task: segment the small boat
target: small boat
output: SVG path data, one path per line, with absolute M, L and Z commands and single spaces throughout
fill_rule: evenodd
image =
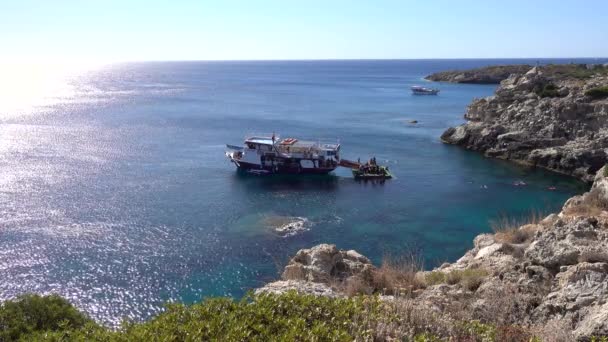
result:
M 412 86 L 411 89 L 413 94 L 416 95 L 436 95 L 438 94 L 440 90 L 436 88 L 430 88 L 419 86 Z
M 374 179 L 388 179 L 392 178 L 392 174 L 389 171 L 388 167 L 382 166 L 376 166 L 372 167 L 366 166 L 356 169 L 352 169 L 352 173 L 355 179 L 367 180 Z

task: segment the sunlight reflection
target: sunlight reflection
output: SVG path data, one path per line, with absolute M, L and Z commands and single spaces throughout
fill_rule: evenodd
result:
M 39 62 L 0 62 L 0 122 L 22 116 L 31 114 L 37 108 L 51 105 L 74 95 L 74 87 L 71 83 L 75 76 L 98 67 L 97 63 Z

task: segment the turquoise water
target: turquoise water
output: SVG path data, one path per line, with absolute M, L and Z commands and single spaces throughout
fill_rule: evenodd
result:
M 117 64 L 67 78 L 62 92 L 26 110 L 1 112 L 0 121 L 0 213 L 0 300 L 26 292 L 60 293 L 101 321 L 114 325 L 123 317 L 142 319 L 158 311 L 166 300 L 193 302 L 210 295 L 238 295 L 277 277 L 277 267 L 298 249 L 323 242 L 334 243 L 341 248 L 355 249 L 379 262 L 384 254 L 414 249 L 421 252 L 429 267 L 459 258 L 471 245 L 473 236 L 490 230 L 488 220 L 504 215 L 523 216 L 534 210 L 556 211 L 567 198 L 586 189 L 583 183 L 544 171 L 524 168 L 439 143 L 438 137 L 445 128 L 461 123 L 466 105 L 474 98 L 492 94 L 495 86 L 477 85 L 433 84 L 441 89 L 440 96 L 411 96 L 409 86 L 426 83 L 420 78 L 433 71 L 510 62 L 493 60 L 417 61 L 183 62 Z M 240 144 L 246 132 L 274 132 L 287 136 L 340 139 L 343 157 L 350 159 L 376 157 L 378 161 L 389 166 L 396 178 L 382 184 L 354 182 L 349 170 L 341 169 L 326 177 L 256 177 L 239 175 L 224 156 L 224 143 Z M 283 237 L 272 229 L 296 217 L 305 219 L 305 232 Z M 523 179 L 528 186 L 513 186 L 513 182 Z

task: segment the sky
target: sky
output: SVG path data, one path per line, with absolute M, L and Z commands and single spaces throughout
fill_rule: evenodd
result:
M 548 1 L 409 0 L 334 0 L 283 0 L 235 1 L 175 0 L 171 1 L 149 0 L 0 0 L 0 58 L 6 60 L 141 61 L 150 60 L 364 59 L 473 58 L 608 57 L 608 0 Z

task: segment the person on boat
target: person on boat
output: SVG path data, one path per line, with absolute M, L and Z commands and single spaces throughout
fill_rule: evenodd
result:
M 275 134 L 273 131 L 272 138 L 273 146 L 275 143 L 275 138 L 276 140 Z

